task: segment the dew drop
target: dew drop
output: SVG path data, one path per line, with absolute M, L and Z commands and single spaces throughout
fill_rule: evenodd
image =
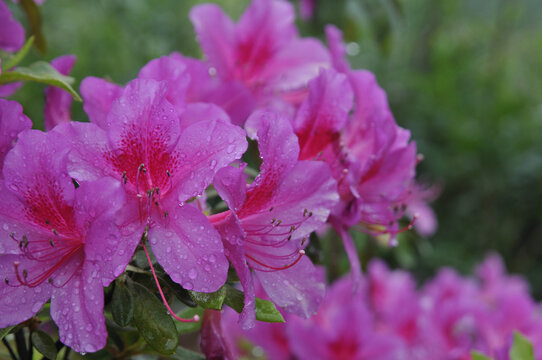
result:
M 194 268 L 192 268 L 189 272 L 188 274 L 189 278 L 193 280 L 194 279 L 197 277 L 197 270 Z

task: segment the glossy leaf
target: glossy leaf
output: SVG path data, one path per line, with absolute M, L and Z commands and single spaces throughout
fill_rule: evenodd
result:
M 79 95 L 70 85 L 75 81 L 72 77 L 62 75 L 47 62 L 39 61 L 27 67 L 19 67 L 12 71 L 2 73 L 0 80 L 0 84 L 2 84 L 19 81 L 33 81 L 62 88 L 71 94 L 74 99 L 78 101 L 82 101 Z
M 535 360 L 533 347 L 529 340 L 524 336 L 520 333 L 516 331 L 514 334 L 514 342 L 510 351 L 510 360 Z
M 187 333 L 195 332 L 200 330 L 201 326 L 201 320 L 197 322 L 178 322 L 180 321 L 174 322 L 178 332 L 182 334 Z M 196 308 L 189 307 L 177 314 L 179 317 L 187 319 L 192 318 L 195 314 L 199 315 L 200 319 L 203 317 L 204 309 L 200 307 L 194 307 Z
M 132 321 L 134 314 L 134 299 L 132 295 L 127 287 L 123 281 L 117 281 L 112 300 L 112 315 L 115 322 L 122 327 L 126 327 Z
M 274 303 L 270 301 L 256 298 L 256 320 L 267 322 L 285 322 L 284 318 L 277 309 Z M 224 303 L 234 309 L 236 312 L 241 313 L 243 309 L 244 305 L 244 293 L 241 291 L 230 286 L 226 286 L 226 296 L 224 300 Z
M 489 357 L 488 357 L 485 355 L 476 351 L 472 351 L 471 354 L 472 360 L 493 360 Z
M 203 355 L 198 353 L 179 346 L 176 352 L 171 357 L 172 359 L 185 360 L 204 360 L 205 358 Z
M 134 299 L 134 316 L 132 322 L 138 329 L 141 335 L 152 348 L 161 353 L 168 354 L 174 353 L 178 345 L 178 334 L 174 323 L 163 304 L 149 290 L 137 283 L 133 282 L 128 285 Z
M 190 295 L 192 299 L 202 307 L 208 309 L 221 310 L 226 296 L 226 287 L 223 286 L 217 291 L 213 293 L 205 293 L 190 291 Z
M 39 330 L 33 331 L 31 336 L 33 345 L 38 351 L 46 357 L 50 359 L 56 359 L 57 351 L 55 343 L 53 339 L 48 334 L 43 331 Z

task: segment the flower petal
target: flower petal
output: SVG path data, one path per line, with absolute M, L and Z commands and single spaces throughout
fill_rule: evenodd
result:
M 108 126 L 106 119 L 114 101 L 121 96 L 123 89 L 122 87 L 99 78 L 93 77 L 87 77 L 81 81 L 80 89 L 81 95 L 84 101 L 83 108 L 91 122 L 101 127 L 102 129 L 107 130 Z
M 350 70 L 350 66 L 346 58 L 346 48 L 343 39 L 342 33 L 336 26 L 332 25 L 327 25 L 325 28 L 325 32 L 327 41 L 331 56 L 332 63 L 334 68 L 340 72 L 346 73 Z
M 251 272 L 246 260 L 245 254 L 244 241 L 245 235 L 235 215 L 231 213 L 225 220 L 215 225 L 222 238 L 226 256 L 230 261 L 237 273 L 244 291 L 244 307 L 239 319 L 239 323 L 242 328 L 246 330 L 254 327 L 256 319 L 255 316 L 255 290 Z
M 32 127 L 32 121 L 24 115 L 22 106 L 18 102 L 0 99 L 0 168 L 3 168 L 4 159 L 5 155 L 13 146 L 19 133 Z
M 246 177 L 243 172 L 246 165 L 238 168 L 230 166 L 225 167 L 218 171 L 214 179 L 213 184 L 221 198 L 225 201 L 229 208 L 235 212 L 239 211 L 244 203 L 246 198 Z
M 25 257 L 18 255 L 0 255 L 0 276 L 2 277 L 0 283 L 0 315 L 0 328 L 2 328 L 18 324 L 34 316 L 48 300 L 51 295 L 51 287 L 48 283 L 44 283 L 36 287 L 32 288 L 20 285 L 15 275 L 14 263 L 19 262 L 24 268 L 27 261 Z M 8 279 L 9 284 L 6 284 L 5 279 Z
M 166 98 L 175 108 L 178 114 L 180 115 L 185 106 L 185 101 L 187 89 L 190 81 L 190 76 L 186 70 L 186 66 L 180 56 L 176 54 L 173 54 L 169 56 L 164 56 L 152 60 L 143 67 L 138 74 L 138 78 L 143 79 L 151 79 L 159 81 L 165 81 L 167 84 L 167 89 L 165 94 Z
M 325 296 L 325 281 L 322 272 L 317 270 L 308 258 L 303 256 L 297 264 L 290 268 L 284 270 L 265 272 L 256 270 L 255 274 L 260 281 L 267 294 L 271 299 L 275 303 L 286 311 L 307 318 L 317 311 Z
M 348 80 L 345 75 L 337 73 L 331 69 L 321 71 L 318 77 L 310 81 L 309 86 L 310 91 L 309 96 L 302 104 L 297 113 L 294 123 L 295 131 L 298 136 L 301 150 L 300 159 L 312 159 L 328 145 L 333 141 L 339 138 L 339 132 L 345 125 L 351 108 L 353 103 L 353 93 L 350 87 Z
M 53 319 L 58 326 L 60 340 L 77 352 L 94 352 L 103 348 L 106 343 L 107 335 L 103 310 L 104 303 L 103 290 L 99 274 L 100 270 L 97 264 L 86 262 L 80 273 L 64 286 L 55 288 L 52 295 L 50 312 Z
M 212 292 L 217 290 L 225 283 L 228 269 L 228 262 L 224 255 L 222 242 L 218 233 L 200 211 L 189 205 L 173 207 L 167 219 L 165 224 L 155 224 L 149 231 L 149 240 L 156 258 L 160 264 L 173 280 L 177 282 L 187 289 L 203 292 Z
M 13 16 L 11 12 L 7 6 L 3 1 L 0 1 L 0 49 L 9 52 L 14 52 L 20 49 L 24 43 L 25 33 L 23 26 L 13 18 Z
M 182 202 L 201 193 L 211 182 L 216 172 L 223 167 L 240 158 L 248 146 L 244 131 L 238 127 L 217 119 L 206 119 L 193 124 L 185 129 L 182 133 L 176 148 L 180 161 L 180 168 L 172 174 L 172 178 L 174 186 L 175 199 Z
M 193 24 L 200 44 L 209 62 L 214 66 L 221 77 L 228 76 L 231 69 L 234 65 L 235 29 L 235 25 L 231 19 L 225 14 L 219 6 L 212 4 L 204 4 L 193 7 L 190 13 L 190 19 Z

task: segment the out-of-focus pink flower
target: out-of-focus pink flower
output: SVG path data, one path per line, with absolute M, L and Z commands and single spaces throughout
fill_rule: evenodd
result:
M 301 0 L 299 5 L 300 15 L 302 19 L 307 20 L 313 17 L 314 14 L 316 9 L 317 4 L 317 0 Z
M 61 123 L 71 121 L 71 116 L 70 109 L 73 99 L 71 95 L 66 91 L 58 87 L 50 86 L 45 89 L 44 125 L 45 130 L 49 131 L 57 125 Z M 75 55 L 66 55 L 55 58 L 50 64 L 62 75 L 69 75 L 76 60 Z
M 320 67 L 329 67 L 329 55 L 319 40 L 307 38 L 303 39 L 299 38 L 294 22 L 295 14 L 293 6 L 285 1 L 254 0 L 236 24 L 218 6 L 209 4 L 200 5 L 193 8 L 190 15 L 200 43 L 214 74 L 224 82 L 237 81 L 245 85 L 254 96 L 258 105 L 286 107 L 290 104 L 299 104 L 299 98 L 303 99 L 307 82 L 317 75 Z
M 435 213 L 429 204 L 439 196 L 440 190 L 437 186 L 432 186 L 428 188 L 424 188 L 421 184 L 416 183 L 411 186 L 407 196 L 404 201 L 407 207 L 405 213 L 410 218 L 414 220 L 414 228 L 421 236 L 428 237 L 432 235 L 436 232 L 438 225 L 438 221 Z
M 217 290 L 226 280 L 228 265 L 219 235 L 206 218 L 196 207 L 184 203 L 202 192 L 208 186 L 217 170 L 240 158 L 247 146 L 244 131 L 230 124 L 227 115 L 219 109 L 211 105 L 205 107 L 197 106 L 178 115 L 176 107 L 167 100 L 170 89 L 167 83 L 148 79 L 137 79 L 130 82 L 123 91 L 113 85 L 104 88 L 103 99 L 93 92 L 91 105 L 85 108 L 89 113 L 92 123 L 68 123 L 59 125 L 53 130 L 63 133 L 72 143 L 70 175 L 79 180 L 91 180 L 107 176 L 113 177 L 123 184 L 128 194 L 127 203 L 118 221 L 122 224 L 124 233 L 140 235 L 135 241 L 124 243 L 124 248 L 117 255 L 117 266 L 110 268 L 112 277 L 118 276 L 129 262 L 144 230 L 148 229 L 148 237 L 156 258 L 172 279 L 190 290 L 209 292 Z M 93 79 L 84 84 L 88 88 L 105 82 Z M 119 90 L 122 94 L 115 101 L 114 96 Z
M 254 291 L 249 267 L 253 270 L 271 300 L 288 311 L 307 318 L 316 311 L 323 298 L 324 286 L 322 278 L 302 250 L 307 245 L 306 236 L 326 222 L 331 209 L 338 199 L 336 185 L 327 166 L 321 162 L 298 161 L 299 145 L 290 123 L 285 117 L 269 111 L 261 111 L 253 114 L 247 122 L 246 127 L 249 136 L 258 141 L 260 155 L 263 160 L 258 177 L 247 188 L 242 168 L 229 167 L 218 172 L 213 185 L 232 210 L 210 217 L 222 236 L 228 257 L 237 271 L 245 292 L 245 308 L 241 318 L 242 326 L 248 328 L 254 326 Z
M 94 352 L 105 346 L 107 336 L 103 311 L 103 286 L 108 286 L 112 279 L 107 272 L 107 266 L 112 260 L 115 253 L 125 239 L 121 237 L 115 225 L 116 213 L 124 204 L 125 196 L 121 185 L 113 179 L 105 178 L 92 182 L 84 182 L 76 190 L 67 170 L 69 144 L 58 134 L 27 130 L 19 135 L 19 141 L 6 157 L 3 171 L 4 179 L 1 183 L 2 199 L 0 206 L 0 217 L 4 225 L 0 230 L 0 240 L 3 246 L 0 258 L 0 272 L 4 278 L 0 285 L 0 327 L 15 325 L 35 315 L 51 297 L 51 316 L 58 325 L 60 340 L 78 352 Z
M 19 133 L 32 127 L 32 121 L 24 115 L 22 106 L 16 102 L 3 99 L 0 99 L 0 169 L 2 169 L 4 161 L 4 158 L 7 153 L 14 145 Z M 0 251 L 1 249 L 1 242 L 0 244 Z M 2 177 L 1 173 L 0 177 Z
M 21 48 L 24 43 L 25 31 L 21 24 L 13 18 L 13 16 L 11 12 L 3 0 L 0 0 L 0 49 L 9 52 L 16 52 Z

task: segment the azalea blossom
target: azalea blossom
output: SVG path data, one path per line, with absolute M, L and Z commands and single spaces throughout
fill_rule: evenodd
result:
M 254 326 L 254 289 L 249 268 L 253 270 L 268 296 L 286 311 L 307 317 L 316 311 L 324 296 L 324 285 L 322 277 L 307 257 L 303 255 L 309 234 L 325 223 L 332 207 L 338 200 L 336 185 L 327 166 L 320 162 L 298 161 L 299 145 L 287 118 L 272 111 L 260 111 L 253 114 L 245 125 L 250 137 L 257 140 L 262 162 L 260 173 L 247 188 L 242 168 L 227 167 L 218 172 L 213 184 L 231 210 L 209 217 L 221 234 L 228 257 L 239 275 L 245 294 L 245 307 L 241 318 L 242 326 L 248 328 Z
M 0 49 L 9 52 L 15 52 L 19 50 L 24 43 L 25 33 L 24 29 L 20 23 L 14 19 L 11 12 L 5 3 L 4 0 L 0 0 Z
M 103 91 L 103 97 L 93 92 L 94 100 L 85 107 L 92 123 L 70 123 L 58 125 L 54 130 L 64 134 L 72 144 L 73 149 L 70 155 L 70 175 L 79 181 L 97 179 L 108 175 L 122 183 L 127 193 L 127 203 L 118 220 L 124 234 L 138 234 L 137 239 L 123 244 L 123 248 L 116 258 L 117 264 L 112 270 L 112 276 L 118 276 L 129 262 L 142 234 L 146 232 L 153 251 L 158 261 L 171 278 L 187 289 L 205 292 L 215 291 L 225 282 L 228 265 L 219 235 L 200 211 L 186 202 L 199 194 L 208 186 L 217 170 L 238 159 L 245 150 L 247 145 L 243 130 L 230 124 L 226 114 L 212 105 L 196 104 L 180 114 L 176 113 L 179 108 L 168 101 L 168 83 L 149 79 L 135 79 L 122 90 L 113 85 Z M 114 96 L 117 92 L 122 93 L 118 98 Z
M 256 106 L 270 106 L 292 113 L 291 105 L 297 105 L 306 95 L 306 86 L 309 80 L 318 74 L 320 67 L 330 67 L 329 53 L 318 40 L 310 38 L 299 38 L 294 22 L 295 12 L 292 4 L 285 1 L 254 0 L 249 6 L 236 24 L 217 5 L 209 4 L 195 6 L 191 11 L 190 16 L 203 51 L 207 58 L 212 74 L 227 83 L 239 83 L 247 87 L 254 98 Z M 237 123 L 244 123 L 245 119 L 239 119 Z
M 118 248 L 128 238 L 122 238 L 115 225 L 116 213 L 124 205 L 125 195 L 121 185 L 113 179 L 107 178 L 81 183 L 77 190 L 67 170 L 69 145 L 58 133 L 44 133 L 34 130 L 27 130 L 19 135 L 19 141 L 6 157 L 3 172 L 0 218 L 3 225 L 0 230 L 0 272 L 3 277 L 0 287 L 0 328 L 15 325 L 34 316 L 47 301 L 51 298 L 51 316 L 58 326 L 61 341 L 78 352 L 92 352 L 104 347 L 107 336 L 103 311 L 103 287 L 108 285 L 113 279 L 108 272 L 108 266 Z

